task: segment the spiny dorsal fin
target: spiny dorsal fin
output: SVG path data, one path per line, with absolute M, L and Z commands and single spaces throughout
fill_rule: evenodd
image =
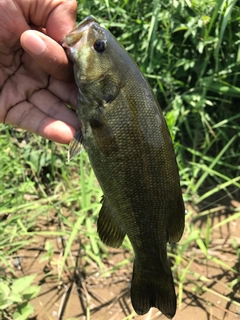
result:
M 181 192 L 181 190 L 180 189 L 179 193 L 175 208 L 173 208 L 174 215 L 172 217 L 172 221 L 174 221 L 174 223 L 171 222 L 170 225 L 167 230 L 168 234 L 168 239 L 166 240 L 170 243 L 174 243 L 178 242 L 181 238 L 184 230 L 185 222 L 185 208 Z

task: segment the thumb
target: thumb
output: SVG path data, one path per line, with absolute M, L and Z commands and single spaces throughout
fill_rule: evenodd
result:
M 74 79 L 73 72 L 72 64 L 68 59 L 64 50 L 63 47 L 54 40 L 46 35 L 40 32 L 32 30 L 26 30 L 21 36 L 20 40 L 22 48 L 26 51 L 45 72 L 54 77 L 61 80 L 66 81 L 71 81 Z

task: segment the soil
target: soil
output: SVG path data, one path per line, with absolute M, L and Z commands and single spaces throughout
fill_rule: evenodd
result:
M 77 268 L 73 269 L 71 259 L 67 260 L 68 268 L 65 268 L 61 279 L 59 279 L 59 262 L 62 258 L 63 254 L 61 239 L 57 238 L 39 238 L 27 249 L 17 252 L 22 259 L 18 267 L 18 276 L 37 273 L 36 283 L 41 284 L 40 294 L 32 302 L 35 308 L 35 315 L 30 319 L 35 320 L 63 319 L 67 320 L 73 318 L 79 319 L 106 320 L 139 319 L 145 320 L 149 319 L 167 319 L 157 309 L 152 308 L 149 313 L 141 317 L 136 315 L 132 308 L 129 295 L 132 267 L 129 263 L 111 273 L 106 273 L 102 277 L 98 265 L 93 262 L 86 263 L 78 249 L 80 244 L 76 243 L 72 251 L 72 258 L 77 261 Z M 232 320 L 240 319 L 240 290 L 239 275 L 211 260 L 204 260 L 202 252 L 197 245 L 193 245 L 190 252 L 185 253 L 189 260 L 193 260 L 190 268 L 192 273 L 196 272 L 206 279 L 198 281 L 193 277 L 184 282 L 182 302 L 178 307 L 174 320 Z M 240 247 L 240 226 L 239 221 L 230 221 L 229 223 L 215 229 L 212 235 L 208 253 L 239 272 L 240 265 L 236 252 L 232 248 L 232 237 Z M 206 220 L 207 214 L 193 223 L 201 229 L 209 222 L 213 226 L 232 214 L 233 210 L 240 207 L 240 203 L 236 200 L 231 200 L 226 204 L 222 204 L 216 208 L 212 208 L 211 220 Z M 102 261 L 108 271 L 120 261 L 129 257 L 130 253 L 123 249 L 109 249 L 109 258 Z M 44 253 L 42 249 L 47 239 L 54 245 L 54 253 L 50 260 L 40 261 Z M 234 286 L 230 290 L 228 284 L 236 279 Z M 188 211 L 199 210 L 188 205 Z

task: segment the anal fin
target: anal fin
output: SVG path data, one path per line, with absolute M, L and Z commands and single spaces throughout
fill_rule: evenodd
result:
M 99 216 L 97 224 L 97 228 L 99 236 L 102 242 L 108 246 L 116 248 L 118 248 L 122 243 L 126 234 L 121 228 L 117 220 L 114 216 L 114 213 L 108 202 L 104 197 L 101 202 L 102 202 L 102 206 L 100 212 L 99 211 Z

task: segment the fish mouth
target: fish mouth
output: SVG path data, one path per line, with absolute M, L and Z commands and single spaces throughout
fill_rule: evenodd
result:
M 81 21 L 78 25 L 78 28 L 83 28 L 90 24 L 94 23 L 98 23 L 98 21 L 92 16 L 87 16 L 86 18 Z
M 88 16 L 83 20 L 74 28 L 67 34 L 65 36 L 61 44 L 66 49 L 68 49 L 73 46 L 79 41 L 80 41 L 83 35 L 84 31 L 90 27 L 91 25 L 97 23 L 98 25 L 98 21 L 95 18 L 91 16 Z

